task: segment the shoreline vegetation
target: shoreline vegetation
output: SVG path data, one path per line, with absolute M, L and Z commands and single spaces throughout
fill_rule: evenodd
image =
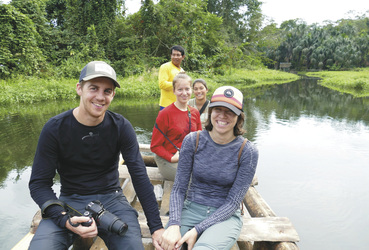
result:
M 340 92 L 349 94 L 355 97 L 369 97 L 369 68 L 363 68 L 361 69 L 356 69 L 348 71 L 328 71 L 312 72 L 306 73 L 307 76 L 312 77 L 318 77 L 322 79 L 318 83 L 323 86 Z
M 75 88 L 78 79 L 60 78 L 46 78 L 19 76 L 18 77 L 0 81 L 1 94 L 0 95 L 0 104 L 3 106 L 29 104 L 33 104 L 46 101 L 73 100 L 77 99 Z M 254 69 L 230 69 L 222 75 L 192 73 L 194 72 L 187 72 L 193 79 L 202 78 L 207 81 L 209 88 L 209 93 L 211 93 L 218 87 L 224 85 L 232 85 L 243 90 L 252 89 L 267 85 L 281 84 L 297 80 L 301 77 L 295 74 L 262 68 L 256 68 Z M 334 71 L 304 72 L 298 74 L 310 77 L 320 77 L 319 84 L 337 91 L 350 94 L 356 97 L 364 97 L 369 96 L 369 81 L 368 77 L 369 69 L 358 69 L 350 71 Z M 123 98 L 137 100 L 158 99 L 160 95 L 160 91 L 158 85 L 158 69 L 153 69 L 142 74 L 125 77 L 118 76 L 118 80 L 123 88 L 117 90 L 115 99 L 119 99 Z
M 5 80 L 0 80 L 0 90 L 1 88 L 0 101 L 0 105 L 17 104 L 32 104 L 40 102 L 62 100 L 74 100 L 78 97 L 75 90 L 78 78 L 46 78 L 18 76 L 18 77 Z M 285 72 L 260 68 L 253 69 L 230 69 L 222 75 L 218 75 L 210 73 L 201 74 L 192 72 L 186 72 L 194 80 L 198 78 L 202 78 L 206 80 L 209 88 L 209 93 L 211 93 L 218 87 L 224 85 L 234 85 L 243 89 L 252 88 L 265 85 L 277 84 L 289 82 L 299 79 L 299 76 Z M 148 98 L 156 99 L 160 97 L 160 90 L 158 84 L 158 69 L 155 68 L 143 73 L 126 77 L 118 76 L 118 81 L 122 87 L 116 90 L 116 94 L 115 99 L 123 98 L 141 100 Z

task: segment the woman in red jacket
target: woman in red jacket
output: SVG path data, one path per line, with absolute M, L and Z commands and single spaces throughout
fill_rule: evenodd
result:
M 155 159 L 159 169 L 164 178 L 174 181 L 179 157 L 179 152 L 184 138 L 189 132 L 193 131 L 202 130 L 202 128 L 199 111 L 187 104 L 192 94 L 191 84 L 192 80 L 186 73 L 180 73 L 173 78 L 173 91 L 176 97 L 176 101 L 159 112 L 152 135 L 151 146 L 151 151 L 155 153 Z

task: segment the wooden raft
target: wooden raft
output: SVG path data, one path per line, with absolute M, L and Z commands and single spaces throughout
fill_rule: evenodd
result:
M 246 250 L 259 249 L 287 249 L 285 250 L 299 249 L 295 243 L 300 240 L 296 231 L 289 219 L 285 217 L 276 217 L 274 213 L 257 191 L 254 186 L 258 184 L 257 178 L 254 178 L 251 186 L 244 199 L 244 203 L 246 208 L 243 218 L 243 226 L 240 237 L 235 245 L 232 249 L 242 249 Z M 146 249 L 154 249 L 151 242 L 151 236 L 147 225 L 146 220 L 139 203 L 136 199 L 133 187 L 130 183 L 130 177 L 126 166 L 122 165 L 119 169 L 121 178 L 125 180 L 123 191 L 127 198 L 131 203 L 139 212 L 139 220 L 142 232 L 143 242 Z M 164 226 L 167 222 L 169 217 L 167 215 L 169 208 L 169 199 L 173 181 L 164 180 L 157 167 L 147 167 L 147 172 L 150 179 L 154 185 L 161 185 L 163 188 L 163 193 L 161 201 L 159 197 L 158 203 L 160 208 L 160 214 Z M 101 249 L 100 247 L 90 249 Z
M 284 250 L 292 250 L 299 249 L 295 242 L 300 240 L 296 231 L 289 219 L 285 217 L 276 217 L 276 215 L 257 191 L 254 186 L 259 183 L 255 177 L 243 201 L 246 207 L 243 219 L 244 224 L 239 238 L 237 242 L 232 248 L 232 250 L 240 249 L 245 250 L 251 250 L 260 249 L 265 250 L 269 249 Z M 173 185 L 172 181 L 164 180 L 157 167 L 150 167 L 156 163 L 151 156 L 142 155 L 146 165 L 151 165 L 146 168 L 149 177 L 155 189 L 163 192 L 156 192 L 161 217 L 164 227 L 168 220 L 169 200 L 171 189 Z M 142 239 L 145 250 L 154 249 L 152 244 L 150 232 L 147 224 L 146 219 L 139 201 L 137 198 L 126 166 L 121 164 L 119 167 L 119 175 L 121 180 L 123 192 L 131 204 L 139 213 L 139 221 L 142 233 Z M 94 239 L 84 239 L 76 240 L 72 249 L 78 250 L 80 249 L 103 250 L 107 249 L 102 239 L 98 237 Z M 39 210 L 34 217 L 31 226 L 30 232 L 16 245 L 11 250 L 20 250 L 27 249 L 41 219 Z M 150 152 L 149 145 L 140 144 L 140 148 L 141 152 Z

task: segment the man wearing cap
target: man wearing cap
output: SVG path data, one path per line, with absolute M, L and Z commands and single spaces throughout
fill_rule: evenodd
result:
M 180 67 L 181 63 L 185 57 L 185 52 L 183 46 L 176 45 L 170 48 L 171 54 L 171 61 L 161 65 L 159 71 L 159 86 L 161 93 L 159 105 L 161 110 L 176 101 L 176 97 L 173 92 L 173 86 L 172 82 L 174 77 L 180 72 L 184 72 L 184 70 Z
M 159 247 L 157 242 L 164 230 L 160 217 L 157 202 L 140 153 L 136 135 L 130 122 L 122 116 L 107 110 L 115 94 L 115 88 L 120 86 L 116 79 L 116 74 L 113 68 L 105 62 L 99 61 L 94 61 L 87 64 L 82 70 L 76 88 L 77 93 L 80 97 L 79 106 L 53 117 L 46 123 L 41 132 L 35 156 L 29 185 L 31 196 L 41 209 L 43 218 L 30 245 L 30 249 L 68 249 L 77 235 L 83 238 L 91 238 L 98 235 L 102 238 L 109 249 L 143 249 L 140 227 L 137 218 L 137 211 L 130 206 L 120 187 L 118 167 L 119 155 L 122 154 L 129 171 L 136 192 L 143 208 L 152 237 L 154 246 Z M 91 226 L 82 226 L 81 223 L 87 222 L 90 218 L 82 216 L 87 205 L 93 201 L 100 201 L 106 210 L 119 218 L 128 225 L 128 229 L 123 237 L 98 224 L 93 220 Z M 58 199 L 52 188 L 53 180 L 57 170 L 60 177 L 60 195 Z

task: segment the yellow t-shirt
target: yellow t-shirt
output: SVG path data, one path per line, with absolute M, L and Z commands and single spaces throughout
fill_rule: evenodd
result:
M 159 105 L 165 107 L 176 101 L 176 97 L 173 92 L 173 87 L 172 82 L 174 77 L 180 72 L 185 71 L 180 67 L 176 67 L 171 61 L 161 65 L 159 71 L 159 87 L 161 91 L 161 93 Z

